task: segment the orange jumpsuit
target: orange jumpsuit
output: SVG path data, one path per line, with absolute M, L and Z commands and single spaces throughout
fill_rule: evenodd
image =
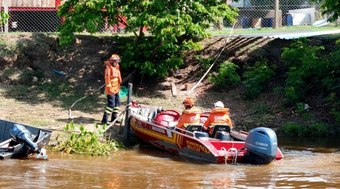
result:
M 106 65 L 104 73 L 105 75 L 105 92 L 107 95 L 107 101 L 108 103 L 106 108 L 105 109 L 103 117 L 101 123 L 104 124 L 108 124 L 108 117 L 111 113 L 111 121 L 115 120 L 117 118 L 118 112 L 118 107 L 120 104 L 119 95 L 120 85 L 122 81 L 120 70 L 118 65 L 114 66 L 112 64 L 110 61 L 104 61 L 105 65 Z
M 107 95 L 118 94 L 120 89 L 120 84 L 122 81 L 120 70 L 118 65 L 115 67 L 111 65 L 107 60 L 105 63 L 106 65 L 105 72 L 105 85 L 106 83 L 105 91 Z
M 188 125 L 193 124 L 199 124 L 200 122 L 200 111 L 198 109 L 194 108 L 191 109 L 182 111 L 182 114 L 179 119 L 177 126 L 178 128 L 185 129 Z
M 214 108 L 211 112 L 207 120 L 205 121 L 204 126 L 206 129 L 209 128 L 209 134 L 212 134 L 213 129 L 215 124 L 226 124 L 232 128 L 233 126 L 233 124 L 230 117 L 229 116 L 229 108 Z

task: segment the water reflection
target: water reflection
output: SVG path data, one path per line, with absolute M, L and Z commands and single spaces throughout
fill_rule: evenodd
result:
M 207 164 L 199 162 L 193 162 L 146 146 L 137 147 L 133 149 L 113 153 L 111 157 L 86 157 L 78 155 L 71 155 L 49 152 L 49 160 L 47 161 L 34 159 L 34 157 L 24 160 L 6 160 L 0 161 L 0 165 L 2 172 L 0 176 L 0 188 L 59 188 L 63 187 L 72 188 L 153 188 L 195 188 L 199 189 L 208 188 L 340 188 L 340 181 L 338 181 L 340 174 L 340 155 L 339 151 L 327 153 L 316 152 L 307 148 L 317 148 L 316 146 L 309 146 L 302 150 L 290 149 L 294 146 L 289 143 L 286 147 L 283 142 L 282 147 L 285 157 L 284 159 L 265 166 L 241 165 L 223 165 Z
M 338 141 L 337 137 L 328 138 L 324 137 L 312 137 L 308 138 L 294 137 L 281 137 L 277 140 L 281 143 L 279 145 L 286 149 L 294 150 L 318 152 L 324 153 L 328 153 L 339 152 L 340 150 L 340 145 Z

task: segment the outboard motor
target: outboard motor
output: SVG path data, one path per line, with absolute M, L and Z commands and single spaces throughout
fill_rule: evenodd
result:
M 12 128 L 10 130 L 10 134 L 16 141 L 20 143 L 22 142 L 30 149 L 35 152 L 36 152 L 40 149 L 39 148 L 37 144 L 33 142 L 32 135 L 23 125 L 18 124 L 14 124 Z
M 248 135 L 245 142 L 245 147 L 247 148 L 248 152 L 247 158 L 248 158 L 249 163 L 260 164 L 267 164 L 271 162 L 276 157 L 278 144 L 277 143 L 277 138 L 276 134 L 272 129 L 263 127 L 259 127 L 251 130 Z

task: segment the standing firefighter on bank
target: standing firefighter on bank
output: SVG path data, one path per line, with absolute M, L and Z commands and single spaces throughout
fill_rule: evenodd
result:
M 117 54 L 113 54 L 108 60 L 104 62 L 106 66 L 104 74 L 105 74 L 105 92 L 107 96 L 107 106 L 104 113 L 101 123 L 104 124 L 108 124 L 108 117 L 111 113 L 111 122 L 113 121 L 117 118 L 118 112 L 118 106 L 120 105 L 120 101 L 119 96 L 120 85 L 122 81 L 121 74 L 119 68 L 120 57 Z

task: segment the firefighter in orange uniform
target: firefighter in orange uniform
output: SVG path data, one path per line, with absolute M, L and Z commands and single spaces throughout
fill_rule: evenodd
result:
M 122 81 L 121 74 L 119 68 L 120 57 L 116 54 L 113 54 L 108 60 L 103 63 L 106 65 L 104 75 L 105 73 L 105 92 L 107 96 L 107 106 L 104 112 L 104 114 L 101 123 L 104 124 L 108 124 L 108 117 L 111 113 L 111 121 L 113 121 L 117 118 L 118 114 L 118 106 L 120 105 L 120 101 L 119 96 L 120 85 Z
M 217 124 L 226 124 L 232 128 L 233 128 L 233 124 L 229 115 L 230 115 L 229 108 L 224 108 L 224 106 L 223 102 L 219 101 L 214 103 L 214 107 L 210 113 L 210 114 L 207 120 L 205 121 L 204 126 L 206 130 L 208 130 L 210 135 L 212 134 L 214 127 Z
M 182 113 L 182 114 L 179 119 L 177 126 L 178 128 L 185 129 L 188 125 L 195 124 L 199 124 L 200 122 L 200 110 L 194 107 L 194 101 L 192 98 L 188 97 L 183 101 L 183 104 L 185 108 Z

